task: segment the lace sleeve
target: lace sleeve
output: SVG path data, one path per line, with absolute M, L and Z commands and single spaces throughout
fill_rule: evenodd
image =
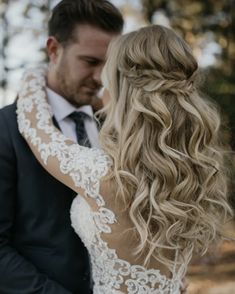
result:
M 50 106 L 47 102 L 45 89 L 46 85 L 44 77 L 45 73 L 45 68 L 40 68 L 36 70 L 28 70 L 24 76 L 22 86 L 19 93 L 19 98 L 17 102 L 17 115 L 19 131 L 26 140 L 35 156 L 49 173 L 69 187 L 79 193 L 81 188 L 89 192 L 89 195 L 96 198 L 99 193 L 99 181 L 107 172 L 111 163 L 110 159 L 101 149 L 91 149 L 80 146 L 67 138 L 55 128 L 52 122 L 52 115 Z M 102 197 L 100 197 L 99 202 L 103 202 Z

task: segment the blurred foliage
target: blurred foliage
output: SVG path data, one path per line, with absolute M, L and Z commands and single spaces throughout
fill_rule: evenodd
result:
M 9 81 L 10 74 L 18 70 L 22 70 L 32 62 L 32 56 L 27 56 L 24 58 L 18 58 L 16 63 L 11 61 L 16 59 L 17 54 L 14 54 L 12 48 L 12 44 L 19 44 L 14 42 L 19 36 L 23 37 L 26 33 L 32 37 L 28 39 L 28 43 L 23 44 L 26 48 L 33 43 L 40 44 L 37 41 L 42 35 L 46 33 L 46 26 L 50 11 L 49 12 L 50 1 L 42 0 L 37 0 L 33 1 L 25 0 L 20 1 L 14 0 L 0 0 L 0 88 L 4 91 L 10 88 Z M 46 60 L 46 53 L 44 44 L 42 43 L 37 47 L 37 51 L 41 53 L 41 61 Z M 13 17 L 11 11 L 15 4 L 18 4 L 17 14 Z M 42 21 L 38 25 L 37 20 L 38 14 L 42 15 Z M 17 50 L 24 51 L 24 47 L 20 48 L 14 48 Z M 21 9 L 18 8 L 20 4 Z
M 199 0 L 195 1 L 187 0 L 142 0 L 144 13 L 146 20 L 151 24 L 155 11 L 161 9 L 170 20 L 171 26 L 180 33 L 193 48 L 197 48 L 200 44 L 205 45 L 209 36 L 212 36 L 215 42 L 220 45 L 221 53 L 216 55 L 217 62 L 205 70 L 205 79 L 203 91 L 218 102 L 222 110 L 228 117 L 231 133 L 231 142 L 234 150 L 235 148 L 235 62 L 235 0 L 222 0 L 218 1 L 210 0 Z

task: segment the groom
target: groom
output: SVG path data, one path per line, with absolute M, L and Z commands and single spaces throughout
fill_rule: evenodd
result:
M 0 110 L 0 215 L 0 294 L 28 294 L 32 293 L 45 294 L 82 294 L 91 293 L 89 259 L 86 249 L 71 227 L 70 220 L 70 209 L 75 193 L 49 175 L 37 162 L 26 143 L 19 134 L 16 119 L 16 107 L 15 103 Z M 54 116 L 54 121 L 57 127 L 68 137 L 86 146 L 98 146 L 98 133 L 91 106 L 95 106 L 97 93 L 101 87 L 100 75 L 105 61 L 105 55 L 110 41 L 122 32 L 123 20 L 119 11 L 110 3 L 104 0 L 63 0 L 54 8 L 49 24 L 49 37 L 47 43 L 49 62 L 47 78 L 47 92 Z

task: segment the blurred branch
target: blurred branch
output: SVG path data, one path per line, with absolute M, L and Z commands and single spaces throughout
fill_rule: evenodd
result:
M 1 1 L 0 6 L 0 16 L 1 36 L 1 42 L 0 53 L 1 65 L 1 69 L 0 86 L 4 95 L 7 85 L 7 75 L 6 56 L 6 48 L 8 44 L 9 39 L 8 38 L 8 22 L 6 16 L 6 11 L 8 7 L 8 1 Z

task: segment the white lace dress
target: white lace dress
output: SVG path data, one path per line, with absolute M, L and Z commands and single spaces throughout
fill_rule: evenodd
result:
M 27 73 L 19 96 L 17 113 L 19 129 L 28 142 L 35 155 L 45 168 L 57 178 L 74 189 L 78 191 L 77 187 L 84 191 L 83 196 L 77 195 L 73 202 L 71 209 L 71 219 L 73 228 L 83 241 L 89 252 L 92 266 L 92 273 L 94 284 L 94 294 L 142 293 L 167 294 L 180 294 L 180 284 L 181 278 L 179 272 L 173 274 L 172 279 L 167 278 L 157 269 L 147 269 L 143 266 L 132 264 L 126 260 L 119 258 L 116 250 L 110 246 L 102 237 L 107 234 L 112 234 L 112 225 L 118 221 L 118 217 L 114 212 L 107 208 L 104 198 L 100 194 L 100 179 L 106 175 L 108 171 L 112 166 L 112 162 L 108 155 L 99 149 L 91 149 L 77 145 L 68 140 L 52 126 L 50 108 L 46 100 L 44 74 L 44 70 L 39 69 Z M 98 209 L 92 209 L 88 201 L 93 201 Z

